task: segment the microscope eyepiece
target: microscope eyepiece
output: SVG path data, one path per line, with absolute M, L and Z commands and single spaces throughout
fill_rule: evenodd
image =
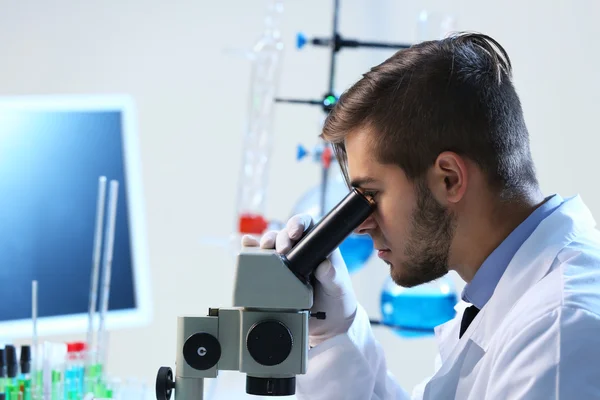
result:
M 311 229 L 303 237 L 286 255 L 282 256 L 284 262 L 296 276 L 305 282 L 309 281 L 310 276 L 317 267 L 323 261 L 362 223 L 371 215 L 375 207 L 373 199 L 365 195 L 355 188 Z

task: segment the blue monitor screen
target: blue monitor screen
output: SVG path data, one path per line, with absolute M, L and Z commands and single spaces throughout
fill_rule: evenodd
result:
M 126 176 L 124 162 L 121 111 L 56 111 L 0 110 L 0 322 L 27 318 L 31 316 L 31 281 L 38 280 L 38 317 L 49 317 L 84 313 L 88 312 L 99 176 L 107 176 L 107 198 L 111 180 L 118 180 L 119 185 L 109 310 L 136 308 L 130 239 Z M 102 285 L 102 270 L 99 281 L 99 293 Z M 105 228 L 108 217 L 105 211 Z

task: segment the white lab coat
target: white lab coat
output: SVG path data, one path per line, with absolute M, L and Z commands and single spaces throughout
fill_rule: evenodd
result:
M 387 369 L 384 354 L 372 334 L 365 311 L 359 306 L 356 318 L 348 333 L 333 338 L 310 350 L 307 375 L 297 376 L 297 398 L 316 400 L 354 399 L 359 400 L 455 399 L 466 400 L 600 399 L 600 232 L 596 231 L 593 216 L 577 195 L 567 200 L 541 223 L 512 259 L 490 300 L 476 317 L 460 340 L 458 331 L 466 303 L 458 303 L 456 318 L 435 329 L 439 352 L 435 375 L 413 390 L 412 397 L 399 386 Z

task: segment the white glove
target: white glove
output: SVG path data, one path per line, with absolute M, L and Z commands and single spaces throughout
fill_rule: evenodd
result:
M 313 347 L 334 336 L 347 332 L 354 320 L 357 309 L 357 303 L 347 268 L 339 250 L 337 248 L 330 256 L 317 267 L 314 273 L 316 280 L 314 291 L 314 300 L 311 312 L 326 312 L 326 318 L 322 320 L 314 317 L 309 319 L 309 345 Z M 280 231 L 271 231 L 264 234 L 260 241 L 253 237 L 247 235 L 242 238 L 242 246 L 249 247 L 255 247 L 259 246 L 264 249 L 274 249 L 281 254 L 285 254 L 296 244 L 306 231 L 313 226 L 313 221 L 309 214 L 299 214 L 293 216 L 287 223 L 286 227 Z

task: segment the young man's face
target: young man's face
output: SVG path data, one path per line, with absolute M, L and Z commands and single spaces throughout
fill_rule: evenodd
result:
M 434 199 L 425 182 L 417 184 L 408 180 L 401 168 L 396 165 L 385 165 L 377 162 L 367 132 L 359 130 L 347 136 L 345 143 L 348 161 L 348 170 L 352 186 L 362 189 L 367 194 L 373 195 L 376 203 L 376 210 L 355 232 L 362 234 L 369 234 L 373 240 L 379 256 L 389 265 L 392 278 L 398 285 L 410 287 L 436 279 L 448 273 L 448 258 L 455 224 L 452 215 Z

